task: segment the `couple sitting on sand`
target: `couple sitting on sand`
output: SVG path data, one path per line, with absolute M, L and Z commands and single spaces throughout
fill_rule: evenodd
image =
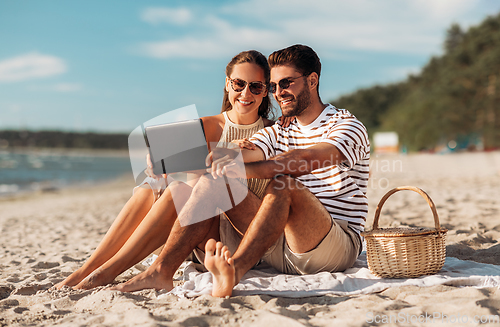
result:
M 317 55 L 309 46 L 295 45 L 270 54 L 268 60 L 258 51 L 246 51 L 235 56 L 227 66 L 222 114 L 203 118 L 207 142 L 236 142 L 242 149 L 244 169 L 234 163 L 231 156 L 221 156 L 212 162 L 210 172 L 186 183 L 174 181 L 167 183 L 164 179 L 150 175 L 134 192 L 91 257 L 76 271 L 55 286 L 60 289 L 65 285 L 83 289 L 109 284 L 121 273 L 144 259 L 160 246 L 164 245 L 158 257 L 148 269 L 128 281 L 110 288 L 127 292 L 148 288 L 172 290 L 174 274 L 182 262 L 193 252 L 213 276 L 213 297 L 230 296 L 234 287 L 246 272 L 262 260 L 281 272 L 289 274 L 311 274 L 323 271 L 333 272 L 347 270 L 354 262 L 362 249 L 360 233 L 364 227 L 368 209 L 367 192 L 370 147 L 366 129 L 350 112 L 321 102 L 318 90 L 321 64 Z M 273 95 L 281 108 L 283 117 L 296 117 L 288 123 L 274 123 L 267 118 L 271 108 L 269 93 Z M 241 202 L 223 214 L 215 214 L 228 201 L 226 180 L 230 180 L 232 196 L 244 195 Z M 205 215 L 213 213 L 211 218 L 186 225 L 180 222 L 194 222 L 199 214 Z M 212 155 L 219 152 L 228 153 L 228 149 L 212 148 Z M 241 178 L 248 180 L 241 184 Z

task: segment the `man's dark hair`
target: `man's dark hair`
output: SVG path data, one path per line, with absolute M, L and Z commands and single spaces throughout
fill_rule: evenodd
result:
M 319 90 L 319 78 L 321 71 L 321 63 L 319 58 L 314 50 L 308 46 L 299 44 L 298 44 L 273 52 L 268 58 L 268 62 L 271 69 L 274 67 L 287 65 L 295 67 L 295 69 L 303 75 L 307 76 L 314 72 L 318 74 L 318 92 Z

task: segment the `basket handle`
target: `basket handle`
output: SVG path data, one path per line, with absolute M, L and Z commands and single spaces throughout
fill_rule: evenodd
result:
M 435 227 L 439 234 L 441 234 L 441 230 L 440 226 L 439 219 L 435 205 L 429 195 L 421 189 L 417 187 L 411 186 L 401 186 L 395 188 L 391 190 L 383 196 L 376 208 L 374 220 L 372 230 L 379 229 L 378 224 L 379 218 L 383 205 L 388 198 L 395 193 L 402 190 L 410 190 L 416 192 L 422 196 L 426 200 L 432 211 L 434 219 Z

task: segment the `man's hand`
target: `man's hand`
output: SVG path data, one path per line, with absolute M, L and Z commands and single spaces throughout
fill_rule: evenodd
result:
M 243 161 L 239 151 L 234 150 L 225 148 L 217 148 L 210 152 L 206 159 L 206 165 L 210 167 L 206 171 L 212 175 L 214 179 L 216 179 L 225 175 L 230 178 L 246 178 L 245 170 Z

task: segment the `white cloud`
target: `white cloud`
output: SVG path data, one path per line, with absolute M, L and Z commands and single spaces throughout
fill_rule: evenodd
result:
M 446 28 L 454 21 L 466 16 L 470 9 L 475 5 L 475 1 L 451 0 L 439 0 L 435 1 L 417 0 L 402 1 L 380 0 L 376 1 L 364 0 L 342 1 L 320 0 L 307 2 L 299 1 L 282 1 L 251 0 L 224 7 L 223 12 L 230 15 L 240 12 L 250 15 L 263 24 L 269 21 L 273 29 L 281 32 L 294 43 L 302 42 L 308 44 L 314 44 L 332 51 L 351 50 L 388 51 L 386 52 L 425 54 L 439 49 Z M 267 10 L 260 10 L 264 5 Z
M 186 31 L 176 38 L 143 44 L 141 50 L 143 54 L 158 58 L 186 57 L 197 58 L 211 58 L 231 55 L 242 50 L 252 48 L 267 52 L 295 43 L 309 44 L 325 57 L 341 57 L 345 51 L 369 51 L 426 55 L 440 51 L 446 29 L 454 22 L 470 21 L 477 18 L 479 0 L 412 0 L 404 1 L 382 0 L 355 0 L 351 1 L 333 0 L 300 1 L 296 0 L 247 0 L 226 5 L 196 16 L 187 10 L 191 24 L 198 32 L 194 33 Z M 167 16 L 176 10 L 165 8 L 156 8 L 156 14 L 151 14 L 150 22 L 165 21 Z
M 413 0 L 409 2 L 410 6 L 421 13 L 429 16 L 435 20 L 445 19 L 446 20 L 450 20 L 450 18 L 459 17 L 468 12 L 473 8 L 477 6 L 480 1 L 478 0 L 438 0 L 434 1 L 422 0 Z
M 67 67 L 64 61 L 60 58 L 53 56 L 40 54 L 35 52 L 0 61 L 0 82 L 12 82 L 48 77 L 61 74 L 67 72 Z
M 193 16 L 190 10 L 185 8 L 175 8 L 155 7 L 151 7 L 145 9 L 141 14 L 141 19 L 146 22 L 156 25 L 163 23 L 168 23 L 176 25 L 185 25 L 192 20 Z
M 174 57 L 201 58 L 212 58 L 221 56 L 224 52 L 223 46 L 218 45 L 214 40 L 206 40 L 189 37 L 177 40 L 158 42 L 154 42 L 143 44 L 141 52 L 152 57 L 164 59 Z
M 21 111 L 21 105 L 17 104 L 12 104 L 7 106 L 8 111 L 13 112 L 11 113 L 16 113 Z
M 75 83 L 59 83 L 54 85 L 50 88 L 54 91 L 61 92 L 74 92 L 79 91 L 83 89 L 83 87 L 81 84 Z
M 202 27 L 201 30 L 206 31 L 203 35 L 197 36 L 188 35 L 178 39 L 145 43 L 140 46 L 140 52 L 148 56 L 165 59 L 176 57 L 189 58 L 214 58 L 231 56 L 241 51 L 252 49 L 268 50 L 287 45 L 283 40 L 279 33 L 269 30 L 244 27 L 237 27 L 232 25 L 227 21 L 212 15 L 208 15 L 198 22 Z
M 27 86 L 27 90 L 29 91 L 40 92 L 63 92 L 61 93 L 75 92 L 83 90 L 83 85 L 82 85 L 78 83 L 57 83 L 55 84 L 32 84 Z

